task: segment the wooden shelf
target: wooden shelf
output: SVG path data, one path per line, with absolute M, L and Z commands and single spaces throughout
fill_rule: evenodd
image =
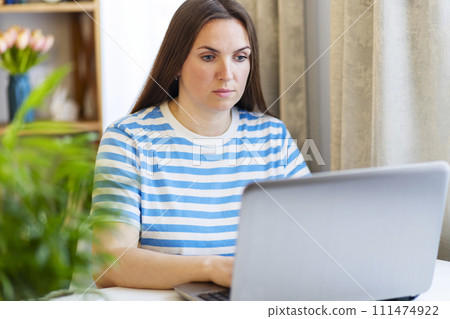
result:
M 68 53 L 64 56 L 65 60 L 72 62 L 73 68 L 69 97 L 80 105 L 79 114 L 80 121 L 67 123 L 71 126 L 53 125 L 47 120 L 37 121 L 23 128 L 20 135 L 48 135 L 73 134 L 87 132 L 96 132 L 102 135 L 102 125 L 101 76 L 100 31 L 98 22 L 100 17 L 99 10 L 99 0 L 78 0 L 55 3 L 31 2 L 22 4 L 0 5 L 0 19 L 8 20 L 11 25 L 15 24 L 20 25 L 25 22 L 22 14 L 26 14 L 35 18 L 38 27 L 40 21 L 50 19 L 55 16 L 64 18 L 64 31 L 58 39 L 62 45 L 69 47 Z M 4 134 L 7 124 L 0 124 L 0 135 Z M 86 110 L 82 105 L 91 105 L 93 109 Z M 59 28 L 56 24 L 52 28 Z M 89 104 L 85 103 L 89 99 Z M 83 120 L 89 118 L 93 120 Z
M 92 121 L 70 122 L 58 122 L 69 127 L 69 129 L 61 129 L 49 130 L 46 126 L 48 122 L 43 122 L 37 121 L 32 123 L 34 128 L 26 128 L 20 132 L 20 136 L 29 135 L 60 135 L 69 133 L 74 134 L 91 132 L 95 132 L 97 133 L 101 131 L 101 123 L 97 121 Z M 7 125 L 0 125 L 0 137 L 6 131 Z
M 0 13 L 59 13 L 82 12 L 93 12 L 95 9 L 95 3 L 91 1 L 79 1 L 75 2 L 63 2 L 54 4 L 44 3 L 28 3 L 20 4 L 0 5 Z

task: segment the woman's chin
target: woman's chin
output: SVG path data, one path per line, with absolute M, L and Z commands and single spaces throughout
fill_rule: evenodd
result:
M 237 103 L 236 99 L 222 99 L 218 100 L 216 99 L 215 101 L 211 101 L 211 102 L 209 105 L 210 108 L 219 111 L 226 111 L 231 110 L 233 106 Z

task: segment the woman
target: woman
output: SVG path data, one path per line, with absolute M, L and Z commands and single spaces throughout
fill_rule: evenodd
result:
M 117 226 L 113 233 L 93 228 L 97 241 L 93 248 L 95 254 L 105 250 L 118 258 L 117 263 L 105 272 L 97 274 L 97 287 L 119 286 L 141 288 L 167 289 L 181 283 L 195 281 L 212 281 L 223 286 L 230 286 L 241 196 L 244 187 L 252 181 L 308 175 L 309 171 L 298 149 L 281 121 L 264 114 L 266 107 L 260 87 L 257 41 L 254 26 L 247 12 L 235 0 L 187 0 L 176 12 L 170 24 L 148 81 L 131 114 L 114 123 L 106 130 L 100 146 L 97 160 L 92 215 L 100 214 L 102 208 L 113 208 L 114 214 L 106 218 Z

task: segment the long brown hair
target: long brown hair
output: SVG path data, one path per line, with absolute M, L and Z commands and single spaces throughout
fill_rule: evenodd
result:
M 248 35 L 252 52 L 250 56 L 250 71 L 245 90 L 241 98 L 236 105 L 244 110 L 265 112 L 267 108 L 261 89 L 259 65 L 259 51 L 255 28 L 251 18 L 244 8 L 236 0 L 186 0 L 179 8 L 173 16 L 148 79 L 140 95 L 131 112 L 133 113 L 148 107 L 159 105 L 178 96 L 178 82 L 174 78 L 180 71 L 202 27 L 208 22 L 214 19 L 236 19 L 243 23 Z

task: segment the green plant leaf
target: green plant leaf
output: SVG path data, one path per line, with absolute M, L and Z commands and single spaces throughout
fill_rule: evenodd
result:
M 19 73 L 23 73 L 27 72 L 27 63 L 28 65 L 30 58 L 31 60 L 31 48 L 28 47 L 20 51 L 20 54 L 18 62 L 19 66 L 18 71 L 19 69 Z
M 23 124 L 26 113 L 42 104 L 43 100 L 52 92 L 53 92 L 65 76 L 69 73 L 71 69 L 71 65 L 65 65 L 60 67 L 51 73 L 41 84 L 31 91 L 28 97 L 24 101 L 20 107 L 13 121 L 13 125 L 16 124 Z
M 27 70 L 35 66 L 36 65 L 40 64 L 46 60 L 47 60 L 49 56 L 48 54 L 42 55 L 38 54 L 33 51 L 34 54 L 33 55 L 29 60 L 29 63 L 26 68 Z
M 2 299 L 0 295 L 0 300 L 11 300 L 14 296 L 14 289 L 8 277 L 2 272 L 0 272 L 0 279 L 2 294 L 5 297 L 3 298 Z
M 2 56 L 3 62 L 4 67 L 10 72 L 8 73 L 14 74 L 18 73 L 18 71 L 15 62 L 14 64 L 13 51 L 12 49 L 7 49 Z
M 53 92 L 66 75 L 70 72 L 71 66 L 67 64 L 55 70 L 38 86 L 32 90 L 27 98 L 23 101 L 12 122 L 8 127 L 2 139 L 3 146 L 11 149 L 15 143 L 20 130 L 24 125 L 24 119 L 26 114 L 31 110 L 36 108 L 42 104 L 44 99 L 52 92 Z
M 73 279 L 75 274 L 90 278 L 91 270 L 105 269 L 106 263 L 111 261 L 113 257 L 107 254 L 100 254 L 93 256 L 85 249 L 77 249 L 90 241 L 92 220 L 100 221 L 95 226 L 107 229 L 114 223 L 102 223 L 101 216 L 88 221 L 90 209 L 96 151 L 97 134 L 82 134 L 46 136 L 19 136 L 19 132 L 24 131 L 28 133 L 45 128 L 60 133 L 62 129 L 70 133 L 70 125 L 52 122 L 32 123 L 26 124 L 19 118 L 13 122 L 2 139 L 0 149 L 0 300 L 36 300 L 52 291 L 68 288 L 71 281 L 80 283 L 84 282 Z M 24 104 L 25 108 L 38 107 L 47 95 L 51 93 L 69 70 L 66 68 L 49 76 L 40 86 L 34 89 Z M 110 215 L 105 211 L 105 216 Z

